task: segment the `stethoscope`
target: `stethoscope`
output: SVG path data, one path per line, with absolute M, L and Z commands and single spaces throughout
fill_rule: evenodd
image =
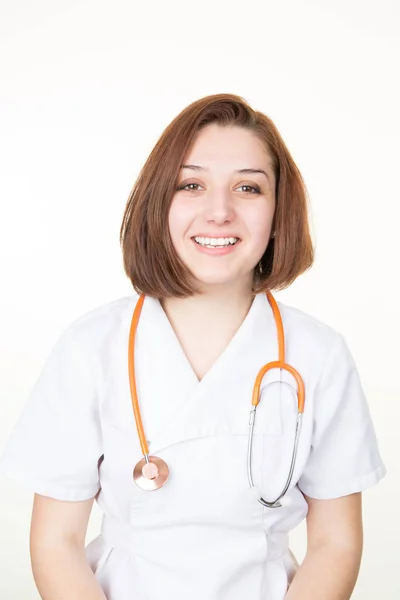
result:
M 252 396 L 252 408 L 250 412 L 248 449 L 247 456 L 247 468 L 249 484 L 254 489 L 252 474 L 252 444 L 256 413 L 256 410 L 260 400 L 260 388 L 263 377 L 268 370 L 277 368 L 286 370 L 294 377 L 297 383 L 297 414 L 295 430 L 295 436 L 289 472 L 286 482 L 280 494 L 272 501 L 268 501 L 261 497 L 257 500 L 264 506 L 270 508 L 277 508 L 283 506 L 280 501 L 289 489 L 292 479 L 296 460 L 301 424 L 301 418 L 304 410 L 305 396 L 305 390 L 304 383 L 299 373 L 291 366 L 285 363 L 285 345 L 282 318 L 277 304 L 270 291 L 266 291 L 266 295 L 272 309 L 277 330 L 279 359 L 264 365 L 259 371 L 254 384 Z M 164 460 L 156 456 L 150 456 L 141 418 L 136 389 L 136 383 L 134 363 L 134 356 L 135 338 L 138 322 L 145 296 L 140 295 L 135 307 L 130 328 L 128 352 L 128 366 L 131 396 L 134 415 L 143 457 L 135 466 L 133 472 L 133 478 L 135 482 L 141 489 L 150 491 L 161 488 L 167 481 L 169 474 L 168 466 Z

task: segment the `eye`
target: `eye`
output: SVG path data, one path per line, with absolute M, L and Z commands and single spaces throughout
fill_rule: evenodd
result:
M 184 184 L 177 187 L 178 192 L 180 190 L 196 191 L 198 190 L 194 188 L 190 188 L 187 186 L 199 186 L 200 184 L 192 182 L 193 183 Z
M 251 192 L 249 193 L 254 193 L 259 194 L 261 191 L 259 187 L 257 186 L 251 186 L 246 184 L 238 187 L 241 188 L 249 188 L 255 191 Z M 246 193 L 248 193 L 247 191 Z

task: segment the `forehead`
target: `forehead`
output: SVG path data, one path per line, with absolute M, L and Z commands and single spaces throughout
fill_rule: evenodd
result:
M 256 134 L 242 127 L 234 126 L 222 126 L 218 124 L 211 124 L 206 126 L 197 133 L 189 150 L 185 158 L 185 162 L 196 164 L 212 169 L 213 165 L 224 166 L 230 169 L 249 168 L 263 168 L 268 167 L 271 171 L 272 167 L 272 161 L 268 152 L 263 143 Z

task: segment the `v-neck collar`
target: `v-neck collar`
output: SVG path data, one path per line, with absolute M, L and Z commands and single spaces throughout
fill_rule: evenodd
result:
M 243 321 L 227 345 L 208 370 L 203 377 L 199 380 L 183 349 L 167 315 L 158 299 L 151 297 L 147 297 L 144 301 L 149 303 L 154 311 L 157 318 L 157 325 L 163 329 L 159 333 L 162 335 L 163 343 L 178 358 L 182 371 L 181 376 L 188 380 L 191 388 L 197 392 L 203 391 L 222 369 L 229 357 L 254 323 L 257 315 L 264 302 L 263 293 L 256 294 L 250 307 Z
M 248 423 L 248 401 L 251 397 L 253 382 L 261 366 L 277 355 L 277 344 L 272 311 L 265 293 L 259 293 L 255 297 L 247 314 L 231 340 L 200 382 L 187 358 L 171 324 L 159 301 L 151 296 L 145 298 L 142 317 L 138 324 L 137 382 L 140 407 L 145 431 L 151 453 L 180 440 L 235 429 L 235 423 Z

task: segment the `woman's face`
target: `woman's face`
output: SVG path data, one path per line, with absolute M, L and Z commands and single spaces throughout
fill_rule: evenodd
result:
M 172 200 L 169 215 L 169 228 L 175 250 L 194 275 L 204 291 L 236 286 L 251 290 L 254 269 L 268 245 L 275 208 L 275 179 L 270 158 L 258 136 L 242 127 L 210 124 L 198 132 L 180 170 L 177 187 Z M 205 247 L 211 244 L 226 244 L 228 238 L 237 238 L 236 244 L 217 247 Z

